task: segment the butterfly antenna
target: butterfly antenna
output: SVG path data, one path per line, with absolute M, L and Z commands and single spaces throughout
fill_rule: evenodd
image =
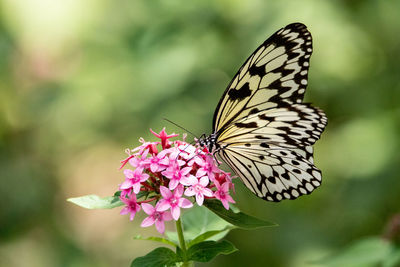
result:
M 166 118 L 164 118 L 162 119 L 172 124 L 185 131 L 192 135 L 196 138 L 198 139 L 198 137 L 193 133 L 183 127 L 172 121 Z

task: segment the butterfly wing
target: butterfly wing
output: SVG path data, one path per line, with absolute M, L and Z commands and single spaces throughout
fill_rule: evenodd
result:
M 327 123 L 327 118 L 323 111 L 308 104 L 295 104 L 282 107 L 267 109 L 240 119 L 235 121 L 223 128 L 223 132 L 219 132 L 218 138 L 218 142 L 222 147 L 239 145 L 243 143 L 249 147 L 253 144 L 256 143 L 262 147 L 267 148 L 271 145 L 280 147 L 293 148 L 313 145 L 320 137 Z
M 321 110 L 302 103 L 307 83 L 309 61 L 312 51 L 312 38 L 305 25 L 298 23 L 294 23 L 282 28 L 265 41 L 246 61 L 225 91 L 218 105 L 214 115 L 214 129 L 220 149 L 218 154 L 236 173 L 248 188 L 258 196 L 269 201 L 280 201 L 284 199 L 293 199 L 305 194 L 311 193 L 321 182 L 321 172 L 313 165 L 313 152 L 311 147 L 319 138 L 327 123 L 327 118 Z
M 327 120 L 325 115 L 321 110 L 314 108 L 307 104 L 294 104 L 290 106 L 265 110 L 241 119 L 225 128 L 219 137 L 218 143 L 222 148 L 219 152 L 219 156 L 232 168 L 250 190 L 258 196 L 269 201 L 280 201 L 284 199 L 294 199 L 302 195 L 310 193 L 321 184 L 321 172 L 313 165 L 313 151 L 311 146 L 320 136 L 326 125 Z
M 235 76 L 225 91 L 218 105 L 214 114 L 213 125 L 214 132 L 218 132 L 222 130 L 231 123 L 231 122 L 266 109 L 274 108 L 284 104 L 298 103 L 302 102 L 307 82 L 309 63 L 309 59 L 312 52 L 312 38 L 305 25 L 298 23 L 293 23 L 279 30 L 269 38 L 259 47 L 255 51 L 246 61 Z
M 311 193 L 317 187 L 321 184 L 321 172 L 313 165 L 312 147 L 307 147 L 300 149 L 286 149 L 277 147 L 266 149 L 257 144 L 253 144 L 251 149 L 243 145 L 228 147 L 218 152 L 220 157 L 230 166 L 241 179 L 246 186 L 248 188 L 259 197 L 269 201 L 273 201 L 278 202 L 284 199 L 294 199 L 302 195 Z

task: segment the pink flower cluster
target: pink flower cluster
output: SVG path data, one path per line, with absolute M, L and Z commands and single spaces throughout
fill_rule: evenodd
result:
M 121 210 L 120 214 L 130 214 L 130 220 L 134 219 L 135 214 L 142 209 L 148 216 L 141 224 L 142 228 L 155 224 L 156 228 L 160 233 L 164 233 L 165 229 L 164 221 L 178 220 L 181 214 L 181 208 L 192 208 L 194 203 L 201 206 L 206 198 L 214 198 L 220 200 L 225 208 L 229 210 L 229 202 L 235 203 L 230 194 L 230 189 L 234 189 L 230 174 L 219 169 L 212 154 L 205 148 L 199 148 L 180 140 L 172 141 L 168 139 L 179 136 L 175 134 L 167 135 L 164 128 L 159 134 L 149 130 L 161 141 L 155 142 L 146 142 L 140 138 L 142 145 L 132 150 L 128 151 L 129 157 L 122 161 L 121 169 L 128 163 L 133 169 L 124 169 L 125 181 L 118 187 L 121 191 L 120 199 L 126 206 Z

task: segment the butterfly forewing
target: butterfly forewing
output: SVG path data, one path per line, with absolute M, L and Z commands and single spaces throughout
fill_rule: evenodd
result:
M 326 125 L 327 120 L 325 114 L 319 109 L 313 107 L 308 104 L 295 104 L 282 107 L 265 110 L 259 112 L 248 116 L 236 121 L 223 129 L 219 134 L 218 139 L 219 144 L 229 146 L 235 145 L 237 143 L 259 143 L 265 146 L 269 144 L 292 148 L 313 145 L 319 138 Z
M 229 85 L 219 103 L 214 115 L 214 132 L 218 132 L 232 122 L 262 110 L 274 108 L 286 104 L 299 103 L 302 101 L 307 83 L 309 60 L 312 50 L 312 42 L 311 35 L 307 30 L 306 26 L 300 23 L 293 23 L 278 31 L 269 38 L 251 55 L 240 69 Z

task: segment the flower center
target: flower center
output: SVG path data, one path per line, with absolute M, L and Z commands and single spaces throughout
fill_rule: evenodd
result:
M 194 186 L 194 190 L 197 192 L 198 192 L 202 191 L 203 187 L 200 185 L 198 184 Z
M 155 220 L 160 220 L 161 216 L 161 213 L 157 212 L 155 212 L 153 216 Z

